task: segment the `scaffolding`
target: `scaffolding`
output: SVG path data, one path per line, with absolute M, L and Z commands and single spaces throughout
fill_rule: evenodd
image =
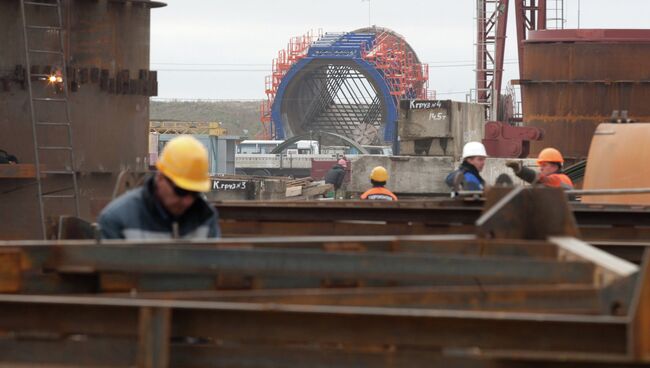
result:
M 320 33 L 315 41 L 312 33 L 297 38 L 293 38 L 286 50 L 281 50 L 273 63 L 273 73 L 265 79 L 267 99 L 260 105 L 260 115 L 264 130 L 261 138 L 277 137 L 276 128 L 281 122 L 273 120 L 273 105 L 282 82 L 291 68 L 306 57 L 317 62 L 301 79 L 306 95 L 294 96 L 299 100 L 291 105 L 301 104 L 293 110 L 298 111 L 302 131 L 320 130 L 341 134 L 367 144 L 378 143 L 380 130 L 386 122 L 382 112 L 387 102 L 395 109 L 400 99 L 427 99 L 428 95 L 428 65 L 421 63 L 404 38 L 394 32 L 382 29 L 372 29 L 346 33 Z M 368 75 L 358 62 L 378 72 L 388 89 L 379 91 L 377 86 L 368 80 Z M 390 95 L 387 100 L 382 94 Z M 357 62 L 349 63 L 350 59 Z M 389 134 L 385 132 L 384 139 Z

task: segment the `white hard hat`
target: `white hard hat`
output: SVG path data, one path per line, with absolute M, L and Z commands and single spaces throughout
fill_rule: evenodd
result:
M 464 145 L 462 154 L 462 158 L 464 161 L 465 158 L 477 156 L 487 157 L 487 155 L 485 147 L 481 142 L 469 142 Z

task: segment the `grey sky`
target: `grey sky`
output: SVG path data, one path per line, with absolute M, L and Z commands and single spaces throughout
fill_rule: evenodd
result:
M 280 49 L 284 48 L 291 37 L 303 34 L 311 29 L 332 32 L 350 31 L 368 25 L 368 3 L 360 0 L 321 0 L 317 1 L 291 0 L 167 0 L 168 7 L 152 10 L 151 53 L 152 69 L 159 70 L 159 97 L 190 99 L 264 99 L 264 76 L 269 74 L 272 60 Z M 474 14 L 475 0 L 431 0 L 427 1 L 407 0 L 370 0 L 371 24 L 389 28 L 403 35 L 415 50 L 422 61 L 430 63 L 430 87 L 438 92 L 440 98 L 464 100 L 465 94 L 474 84 L 473 66 L 474 52 Z M 650 28 L 650 0 L 581 0 L 580 28 Z M 515 26 L 511 8 L 506 56 L 505 81 L 517 78 Z M 567 23 L 565 28 L 577 28 L 577 0 L 564 0 Z

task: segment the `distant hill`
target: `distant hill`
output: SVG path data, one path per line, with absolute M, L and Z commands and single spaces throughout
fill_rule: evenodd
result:
M 150 120 L 202 121 L 200 122 L 214 121 L 220 121 L 227 130 L 229 134 L 233 135 L 253 137 L 262 130 L 261 124 L 259 118 L 260 101 L 151 101 L 150 108 Z M 249 130 L 247 134 L 245 130 Z

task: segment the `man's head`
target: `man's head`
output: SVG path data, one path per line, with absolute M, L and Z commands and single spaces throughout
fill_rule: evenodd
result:
M 476 168 L 480 172 L 484 167 L 487 156 L 486 150 L 483 144 L 479 142 L 469 142 L 464 145 L 462 155 L 462 160 L 470 164 Z
M 192 206 L 200 194 L 200 192 L 188 191 L 177 186 L 176 186 L 172 180 L 161 173 L 157 172 L 155 178 L 156 196 L 166 210 L 175 217 L 181 216 L 183 214 Z
M 337 163 L 344 168 L 347 168 L 347 162 L 344 158 L 340 158 L 342 159 L 339 159 Z
M 388 172 L 385 168 L 381 166 L 378 166 L 372 169 L 370 176 L 370 179 L 373 186 L 384 186 L 388 180 L 389 176 Z
M 179 216 L 189 209 L 198 197 L 200 192 L 207 192 L 210 188 L 210 181 L 208 173 L 208 153 L 204 146 L 194 138 L 186 135 L 182 135 L 168 142 L 156 164 L 158 171 L 155 178 L 156 190 L 156 195 L 167 211 L 174 216 Z
M 540 153 L 537 160 L 537 164 L 539 165 L 541 173 L 546 176 L 560 171 L 564 162 L 563 156 L 557 149 L 551 148 L 544 148 Z

